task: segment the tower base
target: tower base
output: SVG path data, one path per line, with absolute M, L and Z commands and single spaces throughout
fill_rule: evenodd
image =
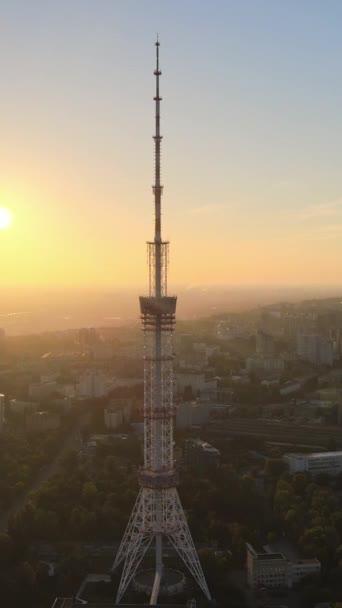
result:
M 156 537 L 163 537 L 169 540 L 194 578 L 206 597 L 210 600 L 211 598 L 203 572 L 177 491 L 175 487 L 158 490 L 145 487 L 141 488 L 112 568 L 113 572 L 123 561 L 124 565 L 115 603 L 119 603 L 128 586 L 134 577 L 145 554 Z
M 168 568 L 163 568 L 162 580 L 159 592 L 161 596 L 171 596 L 176 595 L 185 590 L 186 580 L 184 574 L 180 571 Z M 133 586 L 136 591 L 145 593 L 150 597 L 155 579 L 155 569 L 148 569 L 146 570 L 142 570 L 137 573 L 133 580 Z

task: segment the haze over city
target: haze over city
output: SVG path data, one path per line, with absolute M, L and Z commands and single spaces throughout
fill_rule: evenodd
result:
M 341 235 L 341 117 L 342 87 L 339 77 L 341 3 L 330 1 L 328 10 L 318 2 L 209 2 L 197 0 L 184 2 L 120 1 L 27 2 L 15 0 L 0 7 L 3 30 L 0 43 L 3 90 L 1 98 L 2 129 L 0 203 L 12 213 L 12 224 L 0 233 L 3 292 L 12 286 L 31 289 L 85 287 L 95 289 L 140 288 L 146 277 L 144 242 L 152 236 L 151 90 L 154 78 L 150 66 L 150 42 L 158 30 L 163 39 L 163 113 L 162 180 L 164 184 L 163 213 L 165 236 L 171 240 L 170 284 L 231 287 L 237 285 L 340 286 L 342 254 Z
M 341 114 L 342 82 L 340 74 L 342 7 L 341 2 L 234 0 L 72 0 L 0 3 L 1 134 L 0 175 L 0 603 L 8 608 L 134 608 L 148 605 L 157 608 L 342 608 L 342 279 Z

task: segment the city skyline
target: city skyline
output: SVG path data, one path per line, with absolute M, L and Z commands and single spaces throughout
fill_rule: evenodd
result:
M 250 608 L 254 606 L 337 607 L 342 596 L 342 284 L 340 275 L 342 223 L 340 113 L 342 86 L 338 83 L 342 5 L 332 0 L 326 9 L 317 0 L 281 3 L 264 0 L 186 0 L 80 0 L 53 2 L 15 0 L 0 6 L 4 34 L 0 42 L 2 141 L 0 164 L 0 237 L 1 275 L 0 312 L 0 554 L 1 596 L 8 608 L 136 607 L 146 605 L 168 608 Z
M 130 287 L 142 284 L 146 276 L 143 239 L 153 232 L 148 210 L 152 210 L 151 182 L 150 90 L 153 76 L 144 69 L 150 62 L 150 43 L 158 30 L 162 37 L 168 81 L 164 92 L 166 146 L 162 151 L 162 178 L 169 184 L 165 198 L 166 237 L 172 239 L 172 276 L 175 284 L 211 285 L 340 285 L 342 206 L 340 171 L 342 145 L 340 140 L 342 87 L 338 79 L 340 41 L 339 26 L 342 9 L 338 2 L 330 2 L 328 12 L 317 2 L 274 4 L 262 1 L 244 3 L 191 1 L 184 3 L 147 1 L 101 2 L 95 6 L 88 1 L 48 5 L 38 0 L 29 4 L 16 0 L 0 8 L 5 29 L 1 44 L 3 143 L 1 155 L 0 204 L 11 212 L 14 222 L 0 233 L 0 254 L 3 260 L 2 285 L 36 287 Z

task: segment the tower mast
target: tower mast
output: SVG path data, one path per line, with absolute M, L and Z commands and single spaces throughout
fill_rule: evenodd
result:
M 154 544 L 155 560 L 155 569 L 149 605 L 156 605 L 163 577 L 163 538 L 168 539 L 174 547 L 208 599 L 210 595 L 176 488 L 177 476 L 174 466 L 173 447 L 173 424 L 175 413 L 173 398 L 173 337 L 177 297 L 167 295 L 167 286 L 168 242 L 161 239 L 161 198 L 162 194 L 160 157 L 161 153 L 160 114 L 160 103 L 159 80 L 161 73 L 159 66 L 159 39 L 156 43 L 156 68 L 154 72 L 156 81 L 155 108 L 155 132 L 154 136 L 155 156 L 155 179 L 153 187 L 155 214 L 155 227 L 154 240 L 147 243 L 149 270 L 149 295 L 140 297 L 140 307 L 144 336 L 144 463 L 139 473 L 140 491 L 113 565 L 113 570 L 123 562 L 124 564 L 116 600 L 118 604 L 136 572 L 150 544 Z

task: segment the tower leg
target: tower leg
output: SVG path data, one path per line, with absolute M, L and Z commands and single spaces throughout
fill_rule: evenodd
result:
M 116 603 L 120 602 L 121 598 L 135 574 L 138 567 L 151 542 L 153 535 L 144 533 L 146 514 L 145 508 L 146 504 L 144 493 L 141 489 L 139 494 L 132 513 L 123 538 L 114 562 L 112 569 L 113 572 L 119 564 L 124 560 L 124 565 L 119 587 L 117 592 Z
M 211 597 L 195 547 L 191 535 L 187 522 L 186 517 L 177 492 L 175 492 L 176 496 L 175 505 L 175 514 L 174 512 L 176 532 L 167 535 L 180 556 L 182 560 L 209 601 Z

